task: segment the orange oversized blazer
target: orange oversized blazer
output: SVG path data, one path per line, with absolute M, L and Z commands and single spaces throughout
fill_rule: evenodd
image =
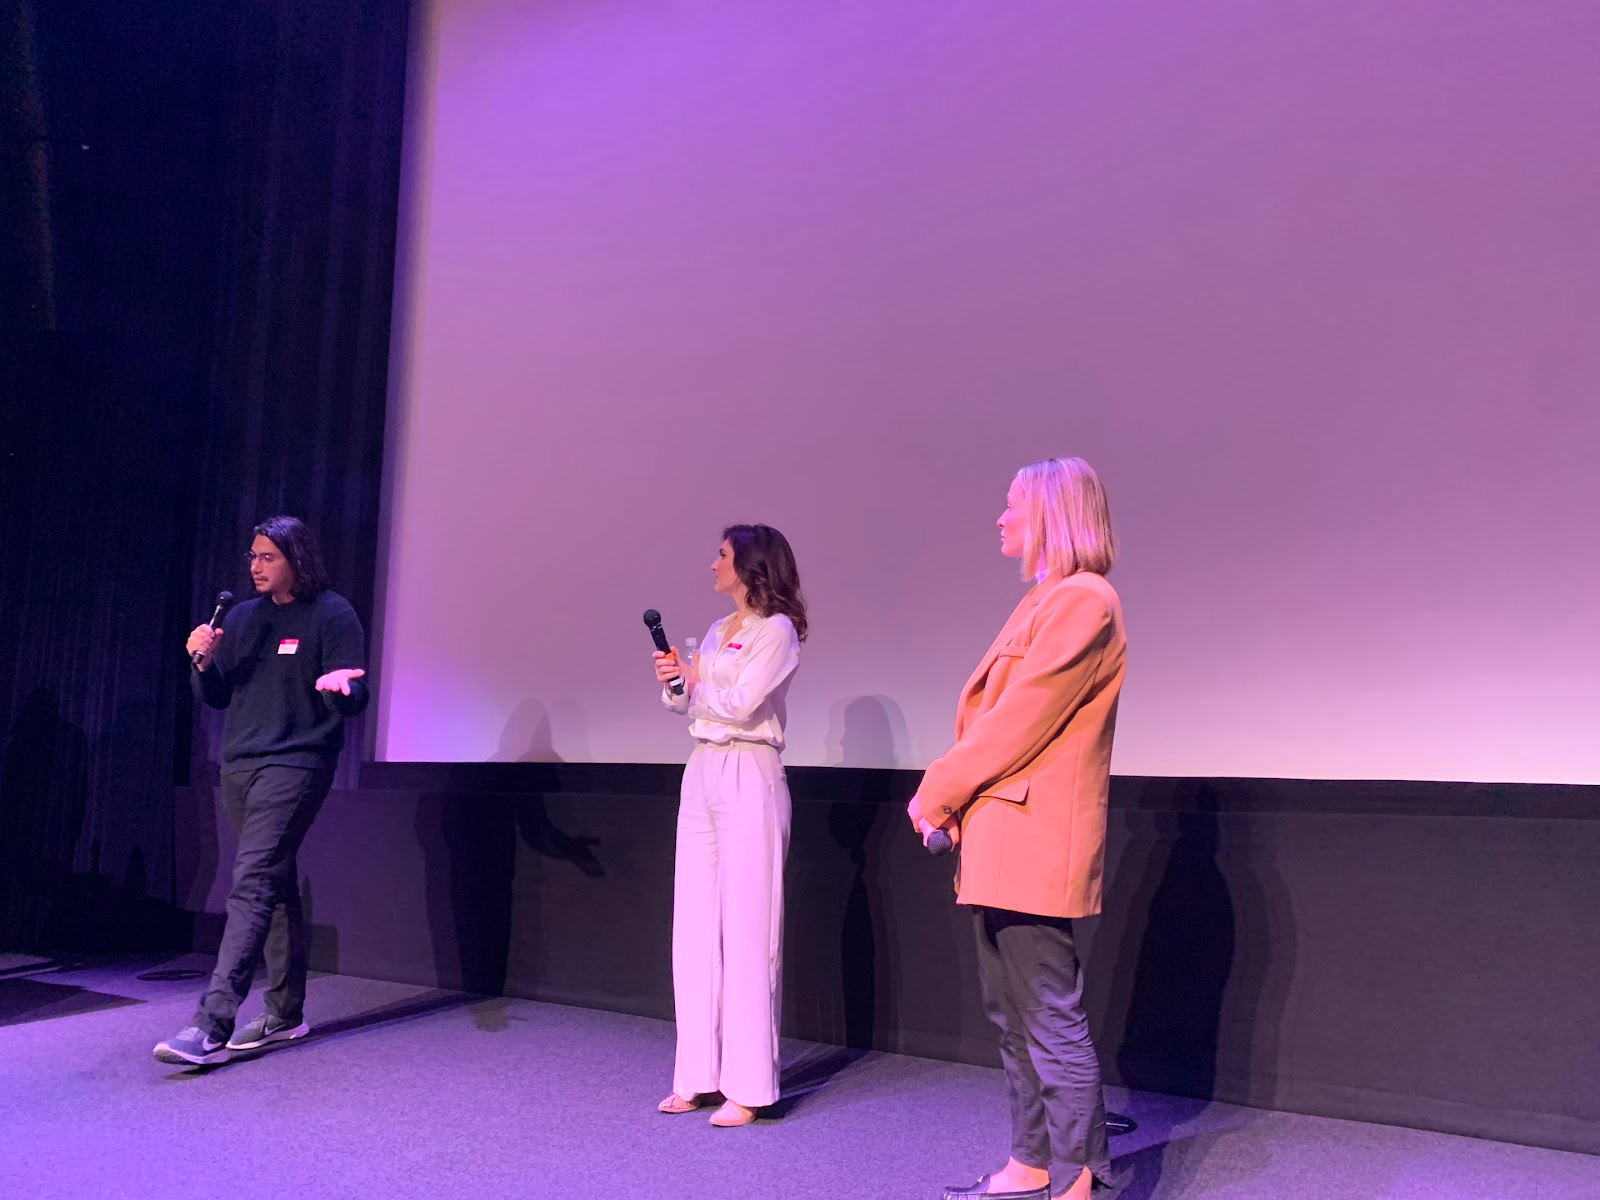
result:
M 960 813 L 961 837 L 956 889 L 958 902 L 1055 917 L 1082 917 L 1100 912 L 1111 754 L 1118 699 L 1125 669 L 1125 638 L 1119 598 L 1101 574 L 1049 574 L 1025 595 L 963 688 L 956 718 L 954 746 L 928 767 L 916 794 L 919 814 L 935 826 Z

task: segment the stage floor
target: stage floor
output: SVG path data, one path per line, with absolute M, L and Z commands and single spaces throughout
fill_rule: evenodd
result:
M 0 1194 L 12 1200 L 219 1197 L 231 1200 L 364 1197 L 683 1198 L 687 1200 L 906 1200 L 937 1196 L 943 1183 L 970 1181 L 1005 1159 L 1008 1122 L 997 1070 L 794 1042 L 785 1046 L 785 1094 L 773 1118 L 744 1129 L 713 1130 L 702 1115 L 662 1116 L 653 1107 L 670 1089 L 672 1027 L 659 1021 L 518 1000 L 494 999 L 335 975 L 314 976 L 307 1013 L 314 1033 L 303 1041 L 207 1069 L 181 1070 L 152 1061 L 152 1045 L 186 1025 L 203 980 L 158 976 L 210 968 L 200 955 L 47 965 L 0 955 Z M 1600 1158 L 1410 1130 L 1278 1113 L 1108 1089 L 1108 1101 L 1140 1122 L 1137 1132 L 1112 1140 L 1117 1161 L 1133 1170 L 1126 1200 L 1379 1200 L 1470 1200 L 1505 1195 L 1571 1200 L 1600 1198 Z

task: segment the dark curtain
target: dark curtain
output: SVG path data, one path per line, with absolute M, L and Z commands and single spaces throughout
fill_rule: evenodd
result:
M 181 642 L 221 586 L 248 595 L 239 560 L 254 521 L 278 511 L 297 513 L 322 533 L 336 586 L 371 624 L 409 4 L 406 0 L 149 0 L 132 6 L 90 0 L 0 0 L 0 660 L 0 935 L 7 945 L 76 949 L 183 943 L 174 886 L 174 786 L 213 773 L 215 726 L 192 712 Z

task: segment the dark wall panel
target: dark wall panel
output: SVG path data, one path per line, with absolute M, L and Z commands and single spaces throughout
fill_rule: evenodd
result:
M 1091 1014 L 1108 1080 L 1135 1088 L 1600 1152 L 1600 1052 L 1592 1035 L 1600 959 L 1590 864 L 1600 860 L 1600 798 L 1595 789 L 1119 779 L 1113 786 L 1106 913 L 1080 923 Z M 670 1018 L 671 873 L 677 768 L 491 763 L 480 767 L 367 766 L 361 788 L 335 792 L 307 842 L 302 869 L 323 969 Z M 978 1001 L 968 914 L 951 902 L 952 861 L 930 858 L 908 831 L 903 810 L 914 774 L 797 768 L 785 935 L 785 1034 L 838 1044 L 994 1064 L 994 1040 Z M 179 853 L 195 907 L 220 913 L 231 846 L 210 849 L 216 818 L 208 790 L 180 794 L 180 826 L 194 831 Z

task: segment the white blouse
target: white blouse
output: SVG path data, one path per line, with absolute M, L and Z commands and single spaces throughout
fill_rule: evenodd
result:
M 699 741 L 723 746 L 736 741 L 763 742 L 783 750 L 787 691 L 799 661 L 799 641 L 789 617 L 779 614 L 769 617 L 748 616 L 717 651 L 721 621 L 714 622 L 703 641 L 698 662 L 699 682 L 690 693 L 677 698 L 663 687 L 663 702 L 670 710 L 691 716 L 690 734 Z

